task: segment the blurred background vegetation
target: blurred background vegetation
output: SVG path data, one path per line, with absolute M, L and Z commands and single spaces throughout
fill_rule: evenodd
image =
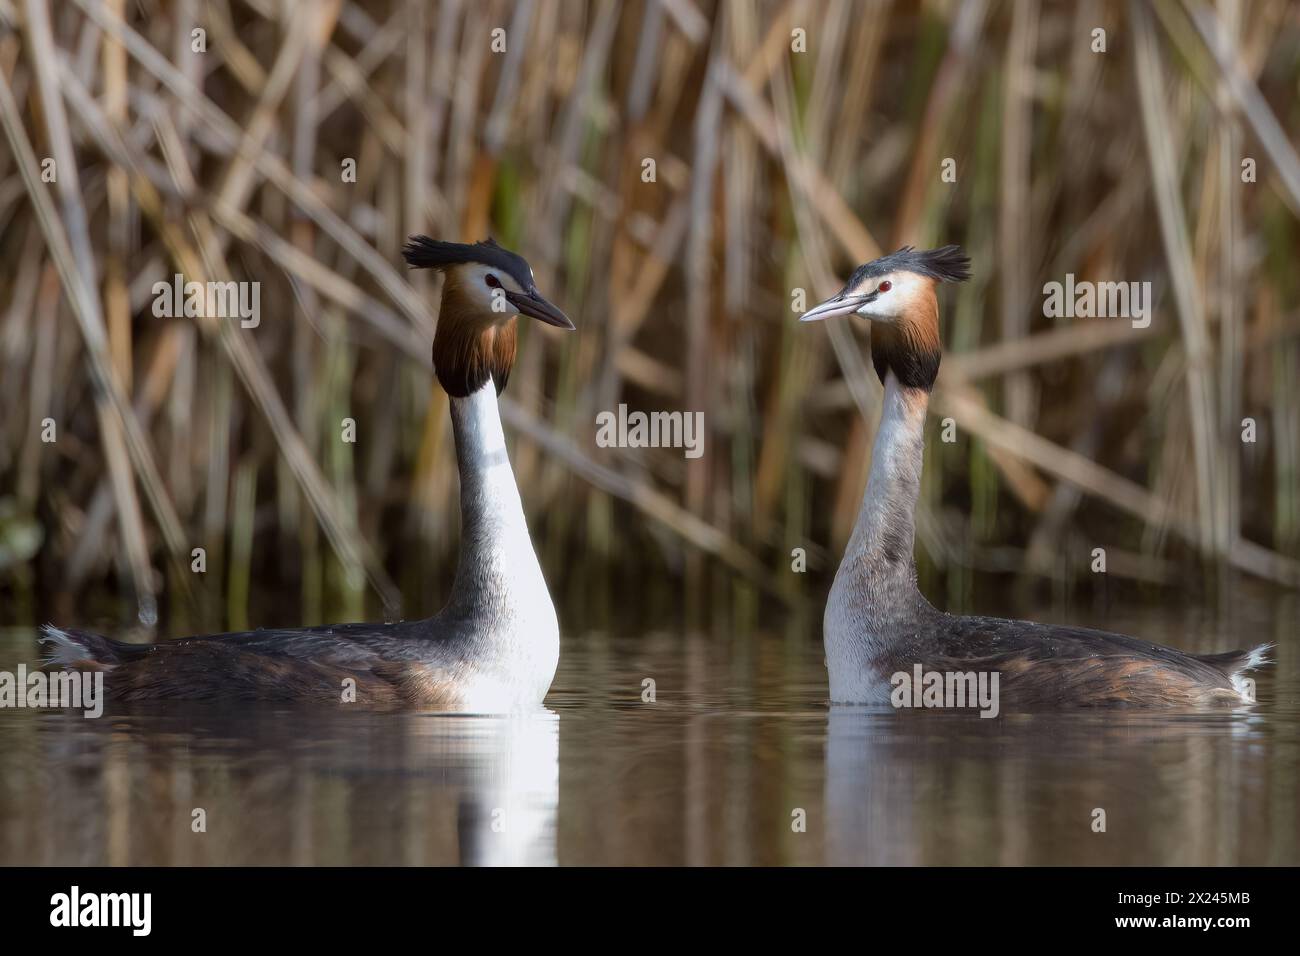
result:
M 975 279 L 943 292 L 944 364 L 935 396 L 917 548 L 923 587 L 941 605 L 964 609 L 985 572 L 1037 593 L 1133 585 L 1172 600 L 1238 578 L 1300 586 L 1300 160 L 1300 10 L 1294 3 L 692 0 L 408 0 L 0 0 L 0 617 L 125 622 L 158 609 L 175 632 L 199 618 L 230 627 L 434 612 L 453 579 L 458 516 L 447 402 L 428 374 L 438 278 L 403 268 L 399 248 L 411 232 L 472 241 L 491 235 L 529 258 L 541 289 L 578 323 L 574 337 L 527 325 L 503 410 L 536 543 L 566 620 L 595 605 L 624 612 L 638 602 L 705 607 L 817 606 L 862 499 L 879 399 L 862 322 L 798 325 L 797 288 L 810 304 L 836 290 L 853 266 L 902 245 L 964 244 Z M 595 447 L 595 415 L 623 403 L 640 410 L 704 410 L 706 454 Z M 1156 301 L 1149 329 L 1121 319 L 1045 319 L 1042 286 L 1069 274 L 1091 281 L 1151 281 Z M 260 281 L 261 322 L 153 317 L 151 287 L 179 272 L 190 280 Z M 1089 573 L 1094 547 L 1107 550 L 1106 578 Z M 807 550 L 809 574 L 790 571 L 794 548 Z M 956 442 L 937 440 L 943 417 L 956 421 Z M 342 419 L 356 420 L 356 444 L 340 440 Z M 1255 419 L 1256 442 L 1242 442 L 1242 419 Z M 197 547 L 206 550 L 206 574 L 190 570 Z

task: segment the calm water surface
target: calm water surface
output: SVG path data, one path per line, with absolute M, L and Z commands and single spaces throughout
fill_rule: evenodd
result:
M 1067 864 L 1300 864 L 1297 787 L 1300 770 L 1300 695 L 1294 598 L 1236 608 L 1230 621 L 1184 610 L 1068 617 L 1204 652 L 1275 639 L 1277 665 L 1259 681 L 1260 705 L 1215 715 L 1084 713 L 981 718 L 971 713 L 898 713 L 888 708 L 830 708 L 817 635 L 566 635 L 560 670 L 542 715 L 511 719 L 260 708 L 169 707 L 109 712 L 96 721 L 61 712 L 0 710 L 0 864 Z M 38 659 L 32 630 L 0 630 L 0 670 Z M 193 833 L 194 810 L 206 813 L 206 833 Z M 642 702 L 644 680 L 654 680 L 655 702 Z M 1105 811 L 1105 833 L 1092 830 L 1097 808 Z

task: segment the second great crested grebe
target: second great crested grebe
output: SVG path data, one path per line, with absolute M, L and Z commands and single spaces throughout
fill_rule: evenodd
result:
M 361 623 L 196 636 L 143 645 L 124 643 L 81 631 L 46 626 L 41 642 L 50 645 L 50 667 L 104 669 L 106 695 L 117 699 L 280 700 L 340 701 L 344 687 L 351 687 L 359 704 L 495 714 L 540 706 L 558 666 L 558 620 L 530 538 L 506 447 L 497 396 L 505 386 L 516 356 L 516 317 L 521 314 L 569 331 L 575 328 L 566 316 L 538 293 L 527 261 L 490 240 L 473 244 L 444 242 L 417 235 L 403 250 L 412 267 L 439 269 L 445 276 L 433 348 L 434 373 L 448 394 L 460 480 L 461 534 L 459 560 L 449 601 L 430 619 L 393 623 Z
M 1243 672 L 1264 662 L 1266 646 L 1214 655 L 1193 655 L 1136 638 L 1089 629 L 994 618 L 950 615 L 934 609 L 918 590 L 913 555 L 915 509 L 918 501 L 923 455 L 923 432 L 930 392 L 938 374 L 941 353 L 935 284 L 969 279 L 969 259 L 953 245 L 923 252 L 908 247 L 859 267 L 839 294 L 803 314 L 802 322 L 856 314 L 870 319 L 871 360 L 884 388 L 884 405 L 862 507 L 828 598 L 823 627 L 831 700 L 842 704 L 889 701 L 892 675 L 903 673 L 997 673 L 1002 709 L 1066 706 L 1197 706 L 1253 700 Z

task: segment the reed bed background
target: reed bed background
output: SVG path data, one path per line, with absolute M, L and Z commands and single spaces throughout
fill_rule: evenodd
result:
M 1239 575 L 1300 587 L 1300 159 L 1300 10 L 1283 0 L 1210 4 L 725 0 L 400 2 L 232 0 L 0 0 L 0 616 L 141 619 L 214 617 L 233 627 L 434 611 L 454 574 L 457 480 L 445 400 L 428 372 L 439 280 L 402 267 L 399 248 L 411 232 L 472 241 L 491 235 L 529 258 L 541 289 L 577 322 L 575 337 L 526 326 L 504 409 L 535 541 L 564 609 L 593 602 L 794 603 L 817 596 L 837 561 L 862 496 L 879 399 L 862 322 L 799 326 L 794 289 L 812 303 L 837 289 L 852 266 L 902 245 L 964 244 L 975 279 L 943 293 L 946 356 L 935 397 L 918 539 L 923 584 L 951 607 L 969 605 L 976 573 L 993 570 L 1032 585 L 1096 588 L 1091 549 L 1107 548 L 1107 578 L 1194 590 Z M 623 403 L 641 410 L 704 410 L 706 454 L 595 447 L 595 415 Z M 1153 322 L 1044 318 L 1042 287 L 1069 272 L 1081 280 L 1153 282 Z M 187 279 L 260 281 L 261 322 L 153 317 L 151 286 L 179 272 Z M 937 440 L 942 417 L 956 421 L 956 442 Z M 806 549 L 809 573 L 791 571 L 793 549 Z M 342 419 L 356 420 L 356 444 L 341 441 Z M 206 549 L 206 574 L 192 573 L 195 547 Z M 1242 419 L 1255 419 L 1257 441 L 1242 442 Z

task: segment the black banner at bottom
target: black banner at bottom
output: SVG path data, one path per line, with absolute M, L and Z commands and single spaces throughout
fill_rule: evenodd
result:
M 33 936 L 126 941 L 145 939 L 207 943 L 245 940 L 338 943 L 404 938 L 418 925 L 422 933 L 489 934 L 494 943 L 513 931 L 527 940 L 620 923 L 636 933 L 688 932 L 696 940 L 711 927 L 733 944 L 753 932 L 766 938 L 778 929 L 842 931 L 872 939 L 985 939 L 1050 929 L 1069 939 L 1099 935 L 1153 939 L 1198 934 L 1232 946 L 1254 930 L 1281 930 L 1296 872 L 1285 869 L 755 869 L 467 870 L 445 869 L 187 869 L 0 868 L 0 923 L 7 945 Z

